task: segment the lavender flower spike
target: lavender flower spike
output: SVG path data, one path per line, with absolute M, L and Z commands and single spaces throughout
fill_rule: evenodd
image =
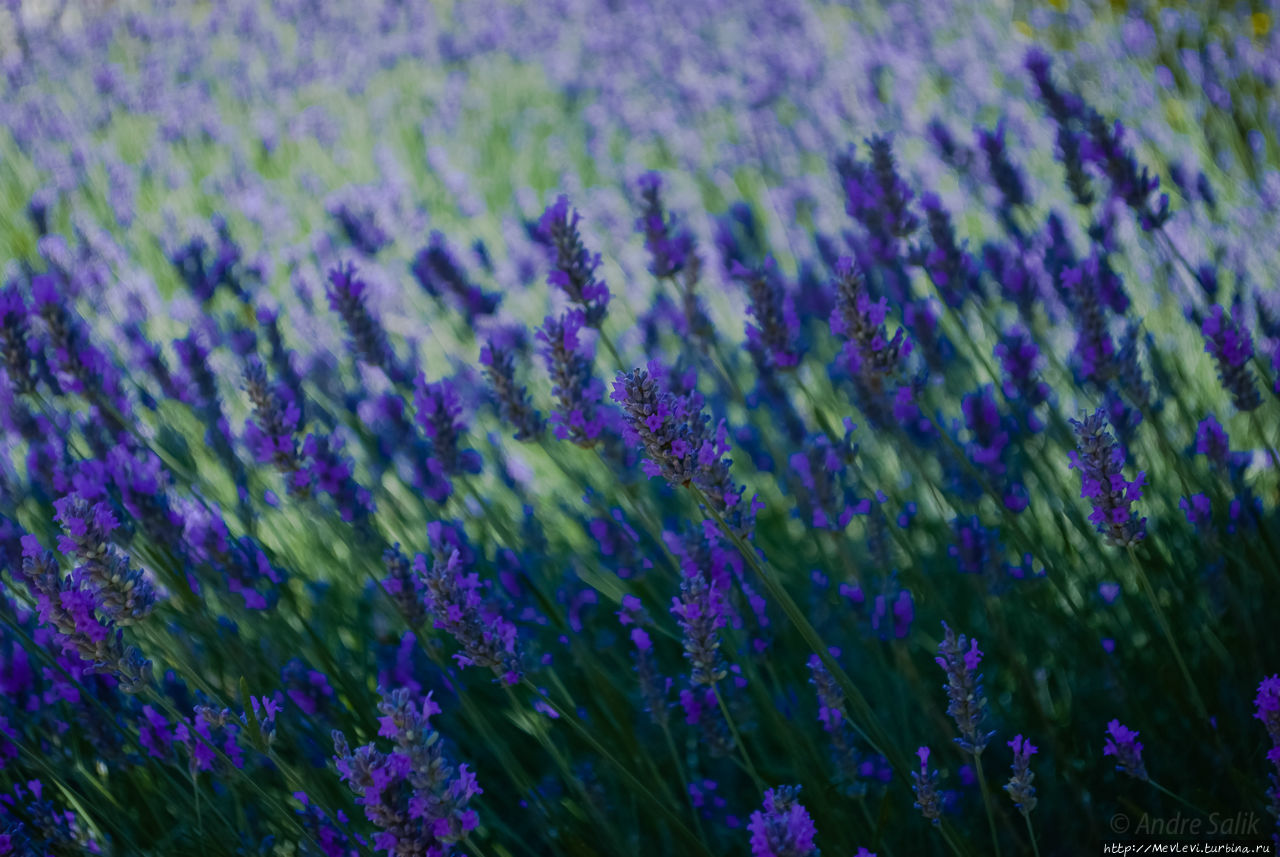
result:
M 1069 452 L 1071 468 L 1080 471 L 1082 482 L 1081 498 L 1091 499 L 1093 510 L 1089 518 L 1110 545 L 1125 547 L 1142 540 L 1146 534 L 1146 518 L 1135 518 L 1131 505 L 1142 496 L 1145 473 L 1140 471 L 1135 480 L 1129 481 L 1123 475 L 1125 453 L 1109 432 L 1106 412 L 1100 408 L 1082 421 L 1070 420 L 1077 435 L 1078 450 Z
M 1117 762 L 1116 769 L 1143 782 L 1149 779 L 1142 757 L 1143 745 L 1137 740 L 1139 733 L 1123 725 L 1118 720 L 1114 719 L 1107 724 L 1108 733 L 1103 752 L 1104 756 L 1114 756 Z
M 1030 758 L 1039 751 L 1028 739 L 1020 734 L 1007 744 L 1014 751 L 1014 760 L 1012 764 L 1012 776 L 1004 788 L 1008 792 L 1016 807 L 1027 818 L 1037 805 L 1036 790 L 1032 783 L 1036 774 L 1030 771 Z
M 927 819 L 936 825 L 940 823 L 942 808 L 942 796 L 938 789 L 939 775 L 937 770 L 929 771 L 928 764 L 931 750 L 926 746 L 920 746 L 916 754 L 920 760 L 920 770 L 911 772 L 913 784 L 912 788 L 917 798 L 913 805 Z
M 582 308 L 586 326 L 598 328 L 604 318 L 610 296 L 608 287 L 595 276 L 601 261 L 600 255 L 590 253 L 584 246 L 578 226 L 581 219 L 577 211 L 572 209 L 567 198 L 562 195 L 542 215 L 537 228 L 537 236 L 548 248 L 552 266 L 546 282 L 565 292 L 572 303 Z
M 462 651 L 454 656 L 460 666 L 490 667 L 498 677 L 510 685 L 518 683 L 523 675 L 516 627 L 495 610 L 485 605 L 481 595 L 481 583 L 478 574 L 465 572 L 459 551 L 453 550 L 446 561 L 437 560 L 428 568 L 426 558 L 420 554 L 414 559 L 414 566 L 425 591 L 425 602 L 434 619 L 435 627 L 446 631 L 454 637 Z
M 1222 306 L 1216 304 L 1202 323 L 1202 331 L 1205 341 L 1205 352 L 1210 354 L 1217 364 L 1222 385 L 1229 394 L 1238 410 L 1245 412 L 1254 410 L 1261 405 L 1261 397 L 1248 364 L 1254 353 L 1252 337 L 1238 323 L 1237 313 L 1227 314 Z
M 752 813 L 748 826 L 751 836 L 750 844 L 753 857 L 817 857 L 819 852 L 814 843 L 816 826 L 806 808 L 797 801 L 800 786 L 785 786 L 766 790 L 762 809 Z
M 338 731 L 333 732 L 336 768 L 363 808 L 368 819 L 380 829 L 373 842 L 375 848 L 391 857 L 452 854 L 451 847 L 479 825 L 476 810 L 466 808 L 472 797 L 483 792 L 466 763 L 453 767 L 444 755 L 439 734 L 431 727 L 430 718 L 441 710 L 428 693 L 419 706 L 406 688 L 382 694 L 379 736 L 391 740 L 394 748 L 390 753 L 381 753 L 373 743 L 362 746 L 352 752 L 344 734 Z
M 512 349 L 503 344 L 497 337 L 492 337 L 481 347 L 480 362 L 484 367 L 500 416 L 516 429 L 515 440 L 528 441 L 537 439 L 545 428 L 545 421 L 533 405 L 525 387 L 518 385 L 515 376 L 515 357 Z
M 59 550 L 68 555 L 73 555 L 81 562 L 76 571 L 76 584 L 85 584 L 95 597 L 97 610 L 114 623 L 123 626 L 139 622 L 152 612 L 157 598 L 154 588 L 141 570 L 132 567 L 128 559 L 109 543 L 109 536 L 119 525 L 106 503 L 100 502 L 91 506 L 77 495 L 70 495 L 54 502 L 56 517 L 67 534 L 59 538 Z
M 570 441 L 585 448 L 592 448 L 598 443 L 604 430 L 604 421 L 599 413 L 599 403 L 603 392 L 601 382 L 592 376 L 592 354 L 579 337 L 587 319 L 581 310 L 574 310 L 558 318 L 547 317 L 542 328 L 537 331 L 536 338 L 543 344 L 542 353 L 553 383 L 553 394 L 558 409 L 550 413 L 557 439 Z
M 691 666 L 690 683 L 713 685 L 725 677 L 726 673 L 720 651 L 719 631 L 727 624 L 727 606 L 722 590 L 696 566 L 687 567 L 679 598 L 673 596 L 671 611 L 677 618 L 683 633 L 685 656 Z
M 938 657 L 934 660 L 947 676 L 946 688 L 949 700 L 947 712 L 954 720 L 961 736 L 955 741 L 962 749 L 976 756 L 983 751 L 994 732 L 982 732 L 981 726 L 986 714 L 986 703 L 981 676 L 976 670 L 983 657 L 976 640 L 970 640 L 964 635 L 958 635 L 944 622 L 945 637 L 938 647 Z

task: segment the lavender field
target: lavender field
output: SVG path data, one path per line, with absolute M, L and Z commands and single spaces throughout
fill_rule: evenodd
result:
M 88 0 L 4 1 L 0 18 L 0 857 L 716 855 L 862 857 L 1278 852 L 1280 842 L 1280 365 L 1280 14 L 1266 2 L 1193 4 L 650 0 Z

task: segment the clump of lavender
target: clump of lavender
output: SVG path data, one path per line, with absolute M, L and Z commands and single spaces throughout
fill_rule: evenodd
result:
M 446 631 L 454 637 L 462 651 L 453 656 L 460 666 L 488 667 L 503 681 L 511 685 L 517 684 L 523 675 L 517 628 L 482 598 L 480 575 L 464 568 L 460 553 L 454 549 L 446 559 L 436 559 L 429 565 L 426 557 L 420 553 L 414 560 L 414 568 L 422 585 L 425 606 L 433 618 L 435 627 Z
M 916 754 L 920 761 L 919 771 L 912 771 L 911 776 L 913 783 L 912 789 L 915 794 L 914 808 L 920 811 L 925 818 L 937 826 L 940 822 L 943 805 L 943 797 L 939 790 L 939 773 L 936 769 L 929 771 L 928 762 L 931 752 L 927 746 L 920 746 Z
M 123 633 L 109 617 L 98 618 L 99 601 L 73 577 L 62 575 L 52 553 L 44 550 L 35 536 L 22 536 L 22 565 L 21 578 L 32 594 L 42 623 L 52 628 L 63 651 L 76 654 L 89 665 L 87 671 L 114 675 L 120 682 L 121 689 L 127 692 L 139 692 L 150 680 L 150 664 L 136 647 L 123 644 Z
M 515 377 L 515 352 L 496 336 L 492 336 L 481 348 L 480 361 L 489 380 L 492 393 L 501 418 L 516 429 L 515 440 L 528 441 L 537 439 L 545 430 L 545 420 L 534 407 L 525 387 L 518 384 Z
M 1229 393 L 1237 409 L 1244 412 L 1252 411 L 1261 405 L 1261 400 L 1249 362 L 1254 353 L 1252 337 L 1239 325 L 1238 308 L 1229 315 L 1221 305 L 1215 305 L 1204 319 L 1201 328 L 1205 341 L 1205 352 L 1213 357 L 1218 366 L 1219 376 L 1224 389 Z
M 1123 725 L 1118 720 L 1114 719 L 1107 724 L 1107 735 L 1102 755 L 1115 757 L 1117 763 L 1116 769 L 1130 776 L 1143 781 L 1148 781 L 1148 775 L 1142 757 L 1143 744 L 1137 740 L 1139 733 Z
M 955 741 L 962 749 L 976 756 L 984 750 L 994 733 L 982 731 L 982 725 L 987 713 L 987 702 L 982 684 L 982 677 L 977 671 L 983 654 L 979 649 L 978 642 L 957 634 L 944 622 L 944 638 L 939 645 L 935 661 L 946 675 L 947 681 L 945 687 L 949 702 L 947 712 L 953 719 L 961 736 Z
M 817 831 L 813 820 L 807 810 L 798 800 L 800 786 L 780 786 L 764 792 L 763 809 L 754 811 L 747 826 L 751 834 L 750 845 L 753 857 L 817 857 L 819 852 L 814 842 Z
M 1082 483 L 1081 498 L 1090 499 L 1093 509 L 1089 517 L 1109 544 L 1125 548 L 1146 537 L 1146 518 L 1136 518 L 1132 506 L 1142 495 L 1145 473 L 1141 471 L 1132 482 L 1124 477 L 1125 452 L 1109 433 L 1106 411 L 1099 409 L 1081 421 L 1070 420 L 1077 436 L 1077 449 L 1069 452 L 1070 468 L 1080 471 Z
M 543 346 L 542 354 L 553 383 L 552 392 L 558 408 L 550 414 L 556 437 L 586 448 L 593 448 L 600 440 L 606 426 L 598 408 L 603 392 L 602 383 L 592 375 L 593 350 L 580 335 L 587 321 L 582 310 L 575 309 L 557 318 L 547 317 L 535 336 Z
M 371 742 L 352 751 L 344 733 L 334 730 L 334 761 L 341 778 L 355 794 L 368 819 L 381 830 L 374 838 L 374 847 L 390 857 L 415 857 L 453 854 L 452 847 L 478 826 L 478 814 L 467 806 L 472 798 L 483 791 L 465 763 L 455 768 L 445 756 L 439 734 L 431 727 L 430 718 L 441 710 L 428 693 L 419 706 L 408 689 L 402 688 L 382 695 L 379 737 L 391 740 L 394 750 L 384 754 Z
M 398 363 L 383 327 L 373 316 L 367 305 L 367 284 L 357 276 L 357 269 L 353 263 L 348 262 L 329 270 L 326 294 L 330 308 L 340 316 L 351 340 L 351 348 L 358 359 L 369 365 L 383 370 L 393 381 L 400 382 L 407 381 L 406 372 Z
M 598 329 L 605 316 L 610 295 L 608 287 L 596 277 L 601 260 L 600 255 L 590 253 L 583 243 L 579 228 L 580 216 L 570 205 L 567 197 L 562 195 L 542 214 L 535 235 L 548 249 L 552 267 L 547 279 L 548 284 L 562 290 L 573 304 L 581 309 L 584 325 Z
M 679 227 L 673 218 L 668 218 L 661 198 L 662 180 L 660 174 L 649 172 L 642 176 L 637 183 L 641 199 L 641 213 L 635 228 L 645 236 L 645 245 L 650 257 L 649 271 L 659 278 L 673 277 L 684 269 L 693 249 L 693 236 L 685 229 Z
M 1030 758 L 1038 752 L 1038 748 L 1022 735 L 1017 735 L 1007 744 L 1013 751 L 1012 776 L 1004 788 L 1021 814 L 1028 817 L 1037 805 L 1036 790 L 1032 783 L 1036 775 L 1030 770 Z
M 767 258 L 761 268 L 751 269 L 736 262 L 731 266 L 730 276 L 744 287 L 748 300 L 748 311 L 754 321 L 746 326 L 747 346 L 759 354 L 770 368 L 792 368 L 799 364 L 801 353 L 798 343 L 799 320 L 792 297 L 783 286 L 772 258 Z
M 55 516 L 67 534 L 59 538 L 59 550 L 68 555 L 74 555 L 79 562 L 76 572 L 76 584 L 86 586 L 95 598 L 95 606 L 109 621 L 122 626 L 134 624 L 146 618 L 154 608 L 157 597 L 153 586 L 142 571 L 131 566 L 129 559 L 110 544 L 110 536 L 119 525 L 109 506 L 104 502 L 89 504 L 77 495 L 70 495 L 55 502 Z

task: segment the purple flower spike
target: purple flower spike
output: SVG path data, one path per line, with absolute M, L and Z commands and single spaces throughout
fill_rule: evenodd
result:
M 1014 752 L 1011 780 L 1003 787 L 1008 792 L 1016 807 L 1025 816 L 1029 816 L 1037 805 L 1036 790 L 1032 783 L 1036 774 L 1030 771 L 1030 758 L 1039 751 L 1030 741 L 1020 734 L 1007 744 Z
M 681 595 L 672 599 L 671 613 L 676 616 L 683 633 L 685 656 L 690 664 L 690 681 L 695 685 L 702 684 L 713 685 L 727 675 L 720 652 L 720 631 L 727 623 L 727 604 L 725 594 L 717 582 L 709 579 L 704 571 L 695 567 L 687 569 L 681 587 Z
M 603 392 L 602 383 L 592 375 L 594 349 L 582 341 L 581 332 L 587 321 L 582 310 L 573 310 L 558 318 L 547 317 L 542 328 L 537 331 L 536 337 L 542 345 L 542 354 L 553 383 L 552 392 L 558 408 L 550 414 L 556 437 L 586 448 L 593 448 L 600 440 L 606 426 L 599 410 Z
M 916 797 L 913 806 L 928 820 L 937 826 L 940 822 L 943 805 L 942 794 L 938 791 L 939 775 L 937 769 L 929 771 L 928 762 L 932 751 L 926 746 L 920 746 L 916 754 L 920 761 L 920 771 L 912 771 L 913 791 Z
M 746 326 L 748 346 L 763 356 L 767 365 L 776 368 L 792 368 L 798 365 L 801 355 L 798 343 L 799 333 L 799 321 L 792 296 L 787 293 L 776 271 L 776 265 L 770 257 L 762 269 L 752 270 L 736 262 L 731 267 L 730 276 L 744 286 L 749 302 L 748 310 L 754 321 Z
M 393 381 L 402 382 L 407 380 L 405 369 L 398 364 L 384 329 L 368 308 L 367 285 L 358 275 L 354 263 L 348 262 L 329 271 L 326 294 L 330 308 L 340 316 L 351 340 L 351 350 L 360 361 L 383 370 Z
M 94 596 L 95 608 L 113 623 L 123 626 L 134 624 L 146 618 L 153 610 L 157 597 L 154 587 L 142 571 L 131 566 L 128 558 L 109 543 L 110 536 L 119 524 L 105 501 L 90 505 L 79 496 L 70 495 L 55 502 L 55 516 L 67 534 L 59 538 L 58 549 L 66 555 L 74 555 L 80 564 L 76 571 L 76 583 L 84 585 Z
M 818 851 L 814 842 L 817 831 L 812 818 L 805 807 L 798 802 L 799 786 L 783 786 L 775 789 L 767 789 L 764 795 L 763 808 L 752 813 L 748 826 L 751 836 L 750 845 L 753 857 L 816 857 Z
M 1203 322 L 1201 330 L 1205 340 L 1205 352 L 1212 356 L 1217 364 L 1222 385 L 1230 395 L 1237 409 L 1244 412 L 1252 411 L 1261 405 L 1261 397 L 1256 385 L 1252 371 L 1248 364 L 1254 353 L 1252 338 L 1239 324 L 1238 311 L 1227 314 L 1222 306 L 1215 305 Z
M 302 465 L 295 436 L 302 414 L 286 388 L 269 384 L 265 367 L 258 358 L 254 357 L 249 360 L 244 373 L 245 388 L 254 409 L 254 417 L 246 423 L 245 440 L 258 463 L 271 463 L 280 472 L 288 476 L 298 471 Z
M 501 418 L 516 429 L 515 440 L 531 441 L 541 436 L 545 428 L 545 421 L 534 407 L 525 387 L 518 385 L 515 376 L 515 353 L 497 337 L 491 337 L 481 348 L 480 361 L 489 380 L 492 393 Z
M 1132 506 L 1142 495 L 1145 473 L 1139 472 L 1136 479 L 1129 481 L 1123 475 L 1125 453 L 1109 432 L 1106 412 L 1100 409 L 1081 421 L 1071 420 L 1077 436 L 1078 449 L 1069 453 L 1070 467 L 1080 472 L 1082 483 L 1081 497 L 1091 500 L 1093 511 L 1089 517 L 1108 544 L 1127 548 L 1146 537 L 1146 518 L 1135 518 Z
M 1260 682 L 1255 699 L 1255 718 L 1264 724 L 1274 747 L 1280 748 L 1280 674 L 1265 678 Z
M 833 333 L 847 340 L 841 355 L 846 367 L 859 386 L 877 395 L 902 372 L 904 359 L 912 352 L 912 343 L 900 327 L 890 339 L 886 331 L 887 300 L 882 297 L 874 302 L 867 292 L 863 276 L 851 258 L 843 257 L 836 262 L 836 303 L 830 318 L 830 326 Z
M 1117 762 L 1116 769 L 1136 779 L 1147 781 L 1148 777 L 1142 757 L 1143 745 L 1137 740 L 1139 733 L 1123 725 L 1114 719 L 1107 724 L 1107 736 L 1103 752 L 1104 756 L 1114 756 Z
M 645 244 L 650 256 L 649 270 L 658 278 L 673 277 L 683 270 L 693 250 L 693 235 L 686 230 L 678 227 L 674 219 L 667 219 L 661 196 L 662 180 L 657 173 L 650 172 L 641 177 L 637 183 L 641 198 L 641 213 L 635 228 L 645 236 Z
M 590 253 L 584 246 L 579 229 L 580 217 L 577 211 L 572 209 L 566 196 L 561 195 L 542 215 L 537 228 L 537 237 L 548 249 L 552 266 L 546 282 L 564 291 L 572 303 L 582 309 L 584 325 L 598 329 L 605 316 L 610 295 L 608 287 L 596 277 L 601 260 L 600 255 Z
M 1113 719 L 1107 726 L 1107 740 L 1102 749 L 1102 756 L 1116 756 L 1116 770 L 1145 782 L 1147 778 L 1147 767 L 1142 760 L 1142 742 L 1138 741 L 1138 733 Z
M 976 640 L 970 640 L 964 635 L 958 635 L 944 622 L 945 637 L 938 647 L 938 656 L 935 661 L 945 672 L 947 679 L 946 686 L 949 703 L 947 712 L 955 722 L 960 735 L 955 742 L 965 751 L 977 755 L 983 751 L 994 732 L 983 732 L 981 727 L 986 715 L 987 702 L 982 684 L 982 676 L 976 671 L 983 657 Z
M 433 457 L 439 464 L 444 474 L 451 475 L 478 472 L 480 463 L 477 452 L 459 448 L 461 438 L 466 429 L 462 416 L 462 400 L 453 382 L 448 379 L 429 384 L 421 372 L 416 380 L 414 401 L 417 421 L 432 444 Z
M 517 628 L 483 600 L 479 575 L 464 569 L 460 553 L 454 549 L 445 561 L 437 559 L 428 567 L 426 556 L 419 554 L 413 562 L 424 591 L 426 607 L 433 617 L 435 627 L 446 631 L 454 637 L 462 651 L 454 656 L 460 666 L 488 667 L 503 681 L 510 685 L 518 683 L 523 675 Z
M 374 847 L 390 857 L 452 854 L 452 847 L 478 826 L 478 814 L 467 806 L 472 798 L 483 792 L 466 763 L 454 767 L 445 756 L 439 734 L 431 727 L 430 718 L 441 710 L 428 694 L 419 704 L 406 688 L 382 694 L 379 737 L 391 740 L 394 750 L 384 754 L 371 742 L 352 751 L 343 732 L 334 731 L 335 764 L 340 775 L 364 808 L 367 819 L 381 830 L 374 838 Z

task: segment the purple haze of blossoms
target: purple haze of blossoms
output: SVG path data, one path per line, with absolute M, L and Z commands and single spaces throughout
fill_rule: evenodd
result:
M 1205 341 L 1205 352 L 1210 354 L 1217 364 L 1220 381 L 1238 410 L 1248 412 L 1261 406 L 1261 397 L 1256 385 L 1249 363 L 1254 353 L 1253 341 L 1248 332 L 1241 327 L 1237 312 L 1227 313 L 1221 305 L 1215 305 L 1204 319 L 1201 328 Z
M 813 820 L 807 810 L 798 800 L 800 786 L 783 786 L 765 791 L 762 810 L 753 812 L 748 823 L 748 829 L 751 834 L 750 845 L 753 857 L 816 857 L 818 851 L 814 842 L 817 831 Z
M 450 854 L 452 846 L 478 826 L 478 814 L 467 806 L 471 799 L 483 791 L 466 764 L 454 767 L 445 756 L 439 734 L 431 727 L 430 718 L 441 710 L 428 693 L 419 706 L 407 688 L 382 694 L 379 737 L 391 740 L 393 750 L 383 753 L 371 742 L 352 751 L 343 732 L 333 731 L 335 765 L 342 779 L 354 793 L 367 818 L 381 831 L 374 838 L 374 848 L 390 857 L 417 857 Z
M 1137 740 L 1139 733 L 1123 725 L 1118 720 L 1114 719 L 1107 724 L 1107 735 L 1103 751 L 1103 756 L 1113 756 L 1116 761 L 1116 769 L 1132 777 L 1145 781 L 1149 779 L 1142 756 L 1143 744 Z
M 1109 433 L 1106 413 L 1101 408 L 1081 421 L 1070 420 L 1077 436 L 1077 449 L 1069 452 L 1070 468 L 1080 471 L 1082 484 L 1081 497 L 1090 500 L 1093 510 L 1089 517 L 1109 544 L 1127 548 L 1146 536 L 1146 518 L 1135 516 L 1133 505 L 1142 495 L 1145 473 L 1140 471 L 1132 482 L 1124 477 L 1125 452 Z
M 484 600 L 479 575 L 464 568 L 460 553 L 454 549 L 445 560 L 437 559 L 429 565 L 426 557 L 420 553 L 414 558 L 414 567 L 422 587 L 425 607 L 433 618 L 435 627 L 451 634 L 462 650 L 453 656 L 460 666 L 489 667 L 499 679 L 510 685 L 518 684 L 523 675 L 517 628 Z
M 610 296 L 608 286 L 596 276 L 601 260 L 600 255 L 591 253 L 586 249 L 579 230 L 580 216 L 570 205 L 567 197 L 562 195 L 542 214 L 535 235 L 547 247 L 552 268 L 547 278 L 548 284 L 564 291 L 571 303 L 582 310 L 583 325 L 598 329 L 605 316 Z

